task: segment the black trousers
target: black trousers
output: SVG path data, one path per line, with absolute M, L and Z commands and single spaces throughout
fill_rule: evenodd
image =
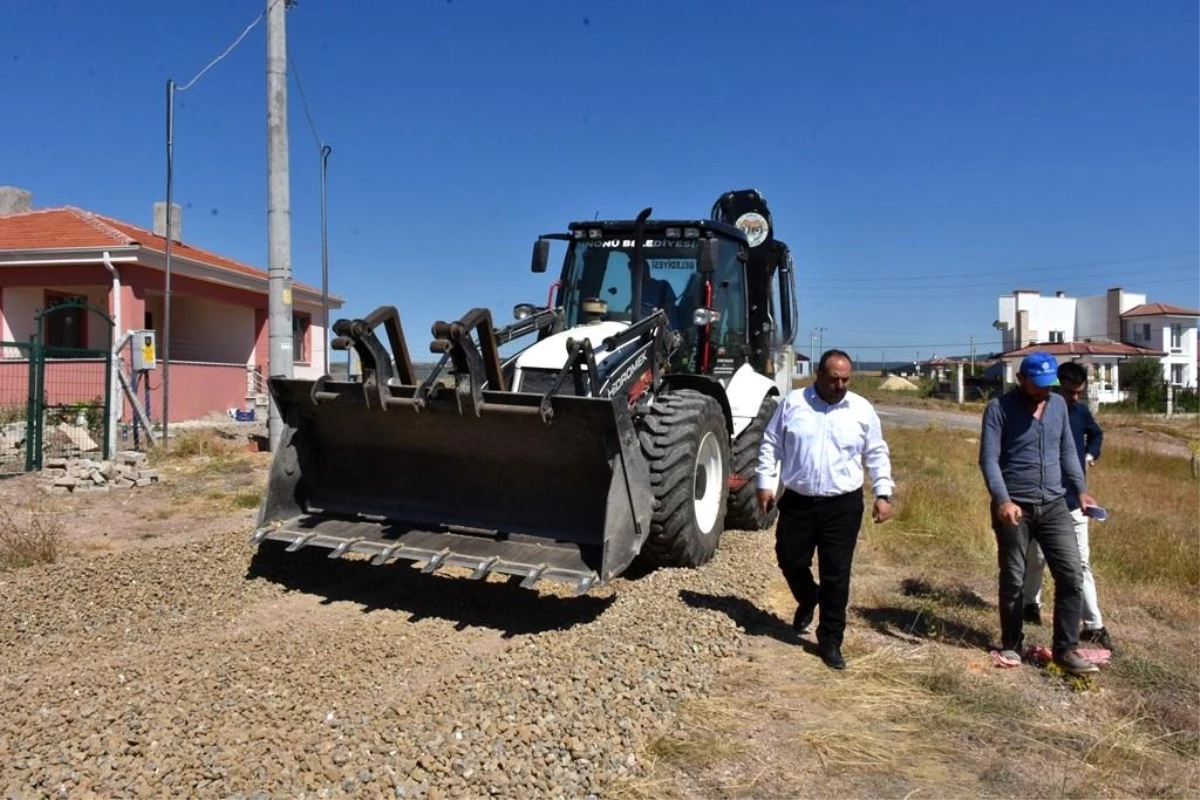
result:
M 807 607 L 819 603 L 819 620 L 817 635 L 818 643 L 840 646 L 843 639 L 849 595 L 852 560 L 860 528 L 864 506 L 863 493 L 859 490 L 832 497 L 810 497 L 787 490 L 779 500 L 779 518 L 776 531 L 776 554 L 779 566 L 798 604 Z M 814 551 L 818 558 L 819 587 L 813 578 L 811 568 Z

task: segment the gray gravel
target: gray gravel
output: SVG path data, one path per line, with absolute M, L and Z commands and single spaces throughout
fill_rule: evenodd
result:
M 754 619 L 748 600 L 762 598 L 774 572 L 770 533 L 727 532 L 716 561 L 700 570 L 659 570 L 575 599 L 553 588 L 537 594 L 511 584 L 426 575 L 407 567 L 379 569 L 360 562 L 324 562 L 317 572 L 298 558 L 290 585 L 249 575 L 250 553 L 243 530 L 178 547 L 127 552 L 0 574 L 0 790 L 4 797 L 344 797 L 420 798 L 602 795 L 610 780 L 642 772 L 637 753 L 666 727 L 679 700 L 704 695 L 725 658 L 739 651 L 745 635 L 734 620 Z

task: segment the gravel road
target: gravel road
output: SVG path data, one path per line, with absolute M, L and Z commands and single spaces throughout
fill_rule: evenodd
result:
M 763 596 L 774 571 L 770 533 L 728 532 L 716 560 L 701 570 L 662 570 L 620 581 L 582 598 L 524 590 L 512 584 L 422 574 L 410 567 L 374 568 L 364 562 L 324 562 L 315 571 L 301 554 L 290 555 L 288 584 L 249 572 L 252 554 L 242 530 L 176 546 L 137 550 L 0 574 L 0 706 L 0 789 L 6 797 L 370 797 L 589 796 L 618 776 L 639 775 L 638 748 L 664 728 L 679 699 L 702 695 L 722 665 L 744 642 L 730 611 Z
M 971 414 L 954 411 L 947 411 L 899 406 L 877 405 L 875 407 L 883 426 L 894 425 L 905 427 L 925 428 L 932 424 L 945 428 L 968 429 L 978 432 L 982 424 L 982 413 Z

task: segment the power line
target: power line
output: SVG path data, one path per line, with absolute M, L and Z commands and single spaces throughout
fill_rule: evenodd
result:
M 313 119 L 297 66 L 289 48 L 287 56 L 302 103 L 305 116 L 317 147 L 320 161 L 320 183 L 322 287 L 322 323 L 324 334 L 327 339 L 329 335 L 328 264 L 327 181 L 328 159 L 333 149 L 320 137 Z M 329 374 L 328 346 L 325 346 L 324 373 Z
M 994 290 L 981 289 L 976 291 L 960 292 L 939 292 L 932 288 L 913 287 L 909 290 L 880 288 L 865 286 L 861 288 L 854 287 L 853 297 L 884 297 L 902 299 L 915 299 L 924 298 L 932 300 L 955 298 L 1012 297 L 1011 293 Z M 1166 284 L 1187 283 L 1200 284 L 1196 277 L 1173 279 L 1162 279 L 1154 281 L 1138 281 L 1138 286 L 1154 286 Z M 1110 287 L 1094 285 L 1074 288 L 1076 295 L 1086 294 L 1091 295 L 1102 294 Z M 831 287 L 813 287 L 800 282 L 800 290 L 807 288 L 823 291 L 837 291 Z M 860 286 L 863 279 L 859 279 Z
M 301 81 L 300 75 L 290 50 L 289 48 L 287 56 L 302 103 L 303 110 L 308 123 L 309 128 L 313 136 L 318 149 L 319 150 L 324 147 L 324 141 L 318 134 Z
M 192 79 L 184 85 L 176 90 L 182 92 L 189 89 L 206 73 L 214 66 L 231 53 L 241 42 L 265 17 L 266 11 L 259 14 L 226 49 L 211 61 L 202 69 Z M 286 0 L 274 0 L 272 6 L 277 3 Z
M 1155 254 L 1119 259 L 1051 265 L 1035 266 L 1004 270 L 1004 274 L 1008 276 L 1027 273 L 1042 273 L 1055 270 L 1067 270 L 1084 269 L 1094 267 L 1138 263 L 1197 255 L 1200 251 L 1191 250 L 1167 253 Z M 921 275 L 907 275 L 902 279 L 891 279 L 908 281 L 915 280 L 928 280 L 963 277 L 962 270 L 952 272 L 932 273 Z M 843 282 L 856 282 L 862 278 L 847 279 Z
M 985 281 L 976 280 L 979 276 L 966 275 L 961 273 L 954 277 L 972 279 L 965 283 L 957 282 L 937 281 L 938 286 L 950 288 L 968 288 L 994 286 L 1004 281 L 1013 282 L 1011 273 L 1005 272 Z M 1074 275 L 1053 277 L 1052 282 L 1057 285 L 1068 285 L 1099 277 L 1130 275 L 1130 268 L 1119 270 L 1081 272 Z M 804 283 L 810 285 L 835 287 L 850 284 L 860 285 L 864 277 L 850 279 L 828 278 L 822 277 L 820 273 L 816 273 Z M 934 280 L 930 278 L 911 278 L 907 277 L 879 278 L 871 277 L 871 284 L 875 286 L 882 284 L 896 284 L 898 288 L 910 287 L 913 283 L 923 281 L 928 282 Z M 1196 270 L 1196 264 L 1176 264 L 1170 266 L 1136 270 L 1137 275 L 1169 273 L 1181 270 Z M 1023 277 L 1014 280 L 1025 280 Z M 1047 282 L 1044 278 L 1039 282 Z
M 252 21 L 232 43 L 206 65 L 189 81 L 179 88 L 173 78 L 167 81 L 166 146 L 166 230 L 164 256 L 164 305 L 162 346 L 162 440 L 165 447 L 168 443 L 170 434 L 169 392 L 171 329 L 172 269 L 173 216 L 174 100 L 176 91 L 186 91 L 193 87 L 208 71 L 230 54 L 279 2 L 290 2 L 290 0 L 272 0 L 271 4 Z

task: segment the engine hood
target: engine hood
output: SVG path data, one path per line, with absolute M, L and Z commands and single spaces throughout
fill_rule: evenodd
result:
M 558 370 L 565 364 L 568 355 L 567 340 L 588 339 L 594 349 L 598 349 L 603 340 L 628 328 L 629 323 L 617 321 L 604 321 L 594 324 L 580 326 L 558 333 L 532 345 L 518 355 L 516 361 L 517 369 L 535 369 Z M 597 354 L 597 361 L 602 362 L 608 353 Z

